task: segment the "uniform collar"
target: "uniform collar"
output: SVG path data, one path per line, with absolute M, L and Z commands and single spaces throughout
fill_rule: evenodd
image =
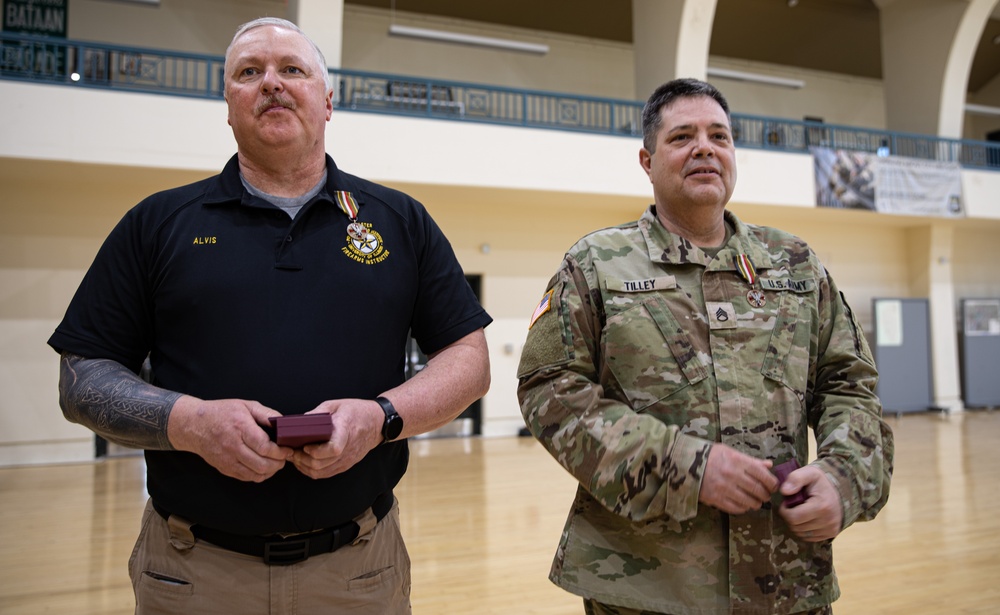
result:
M 737 255 L 745 253 L 757 269 L 766 269 L 772 266 L 771 259 L 765 245 L 749 232 L 748 227 L 734 214 L 728 210 L 724 211 L 725 220 L 735 231 L 713 260 L 705 252 L 687 240 L 667 230 L 657 218 L 655 212 L 655 206 L 649 206 L 638 222 L 639 228 L 643 235 L 648 249 L 650 260 L 667 264 L 695 264 L 707 267 L 710 270 L 731 270 L 736 269 L 734 260 Z

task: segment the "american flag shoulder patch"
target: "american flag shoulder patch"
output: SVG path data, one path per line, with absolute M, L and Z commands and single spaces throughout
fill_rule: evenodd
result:
M 554 290 L 549 290 L 543 297 L 535 309 L 531 317 L 529 325 L 529 329 L 534 325 L 538 318 L 551 309 L 552 298 Z

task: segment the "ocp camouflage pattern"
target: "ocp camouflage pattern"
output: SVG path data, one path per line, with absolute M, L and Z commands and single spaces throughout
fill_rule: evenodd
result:
M 823 607 L 839 597 L 830 541 L 817 544 L 798 541 L 777 513 L 780 494 L 759 511 L 732 517 L 697 502 L 709 448 L 717 441 L 776 465 L 794 457 L 803 465 L 808 458 L 808 428 L 815 430 L 818 466 L 840 491 L 845 525 L 872 518 L 886 503 L 892 471 L 893 440 L 874 390 L 878 377 L 871 353 L 853 313 L 812 250 L 803 241 L 779 230 L 744 224 L 729 211 L 724 215 L 734 233 L 715 256 L 664 230 L 651 206 L 638 221 L 588 234 L 571 248 L 549 285 L 551 303 L 531 324 L 518 371 L 518 396 L 528 429 L 580 484 L 555 556 L 550 579 L 568 591 L 609 604 L 676 615 L 793 613 Z M 765 305 L 753 308 L 746 297 L 750 286 L 734 264 L 738 254 L 745 254 L 755 266 Z

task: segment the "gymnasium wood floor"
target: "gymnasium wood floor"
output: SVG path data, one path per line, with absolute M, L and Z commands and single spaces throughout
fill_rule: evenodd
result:
M 581 602 L 547 582 L 548 568 L 575 484 L 533 440 L 461 438 L 413 441 L 411 468 L 397 492 L 401 505 L 403 528 L 413 558 L 413 608 L 416 615 L 473 614 L 580 614 Z M 980 411 L 948 415 L 918 413 L 890 418 L 897 440 L 896 473 L 888 506 L 874 522 L 855 525 L 836 540 L 835 557 L 844 596 L 835 605 L 836 615 L 869 615 L 992 614 L 1000 612 L 1000 413 Z M 63 614 L 80 615 L 125 615 L 133 612 L 133 600 L 126 567 L 144 501 L 144 468 L 141 458 L 129 457 L 77 465 L 0 469 L 0 613 L 7 615 Z

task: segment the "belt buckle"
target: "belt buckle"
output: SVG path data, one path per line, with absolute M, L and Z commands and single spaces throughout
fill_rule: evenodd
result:
M 263 561 L 269 565 L 291 565 L 306 560 L 310 556 L 309 551 L 309 538 L 297 539 L 299 540 L 265 542 L 264 548 Z

